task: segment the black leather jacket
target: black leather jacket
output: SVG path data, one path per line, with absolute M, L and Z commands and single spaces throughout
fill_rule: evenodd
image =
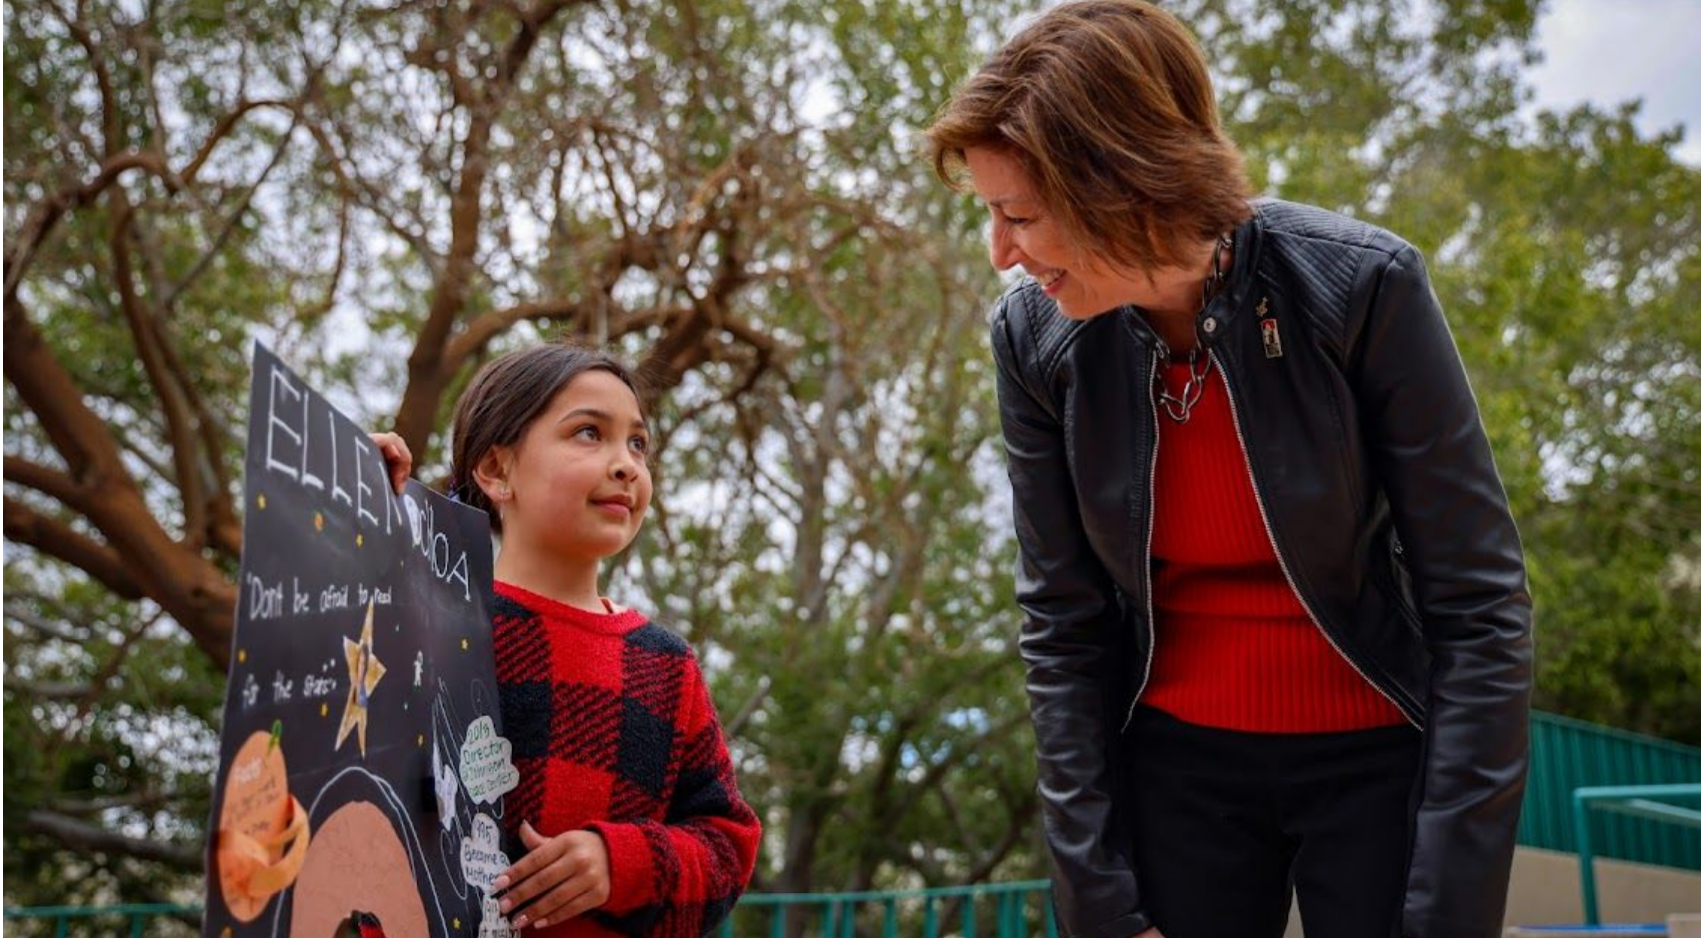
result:
M 1329 642 L 1424 733 L 1424 768 L 1418 780 L 1402 933 L 1413 938 L 1492 938 L 1499 935 L 1526 770 L 1531 676 L 1530 606 L 1521 547 L 1463 367 L 1417 250 L 1388 232 L 1323 210 L 1263 200 L 1237 232 L 1229 282 L 1198 318 L 1195 330 L 1221 370 L 1261 511 L 1287 578 Z M 1137 752 L 1122 766 L 1116 738 L 1146 683 L 1152 659 L 1150 544 L 1157 419 L 1153 374 L 1166 349 L 1137 312 L 1123 308 L 1083 322 L 1065 319 L 1031 279 L 1007 290 L 992 315 L 991 331 L 1020 554 L 1017 596 L 1026 619 L 1020 641 L 1037 743 L 1044 823 L 1055 867 L 1055 898 L 1064 932 L 1074 938 L 1125 938 L 1151 926 L 1120 830 L 1115 796 L 1118 773 L 1139 771 Z M 1265 319 L 1274 319 L 1282 354 L 1268 357 Z

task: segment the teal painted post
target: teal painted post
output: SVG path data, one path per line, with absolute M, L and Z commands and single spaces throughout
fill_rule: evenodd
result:
M 923 938 L 939 938 L 939 930 L 938 911 L 934 896 L 927 896 L 924 901 Z
M 1584 924 L 1592 926 L 1600 924 L 1597 904 L 1596 887 L 1590 838 L 1589 809 L 1582 791 L 1574 790 L 1573 795 L 1573 810 L 1576 846 L 1578 851 L 1581 892 L 1583 902 Z
M 963 938 L 977 938 L 977 933 L 974 895 L 972 893 L 965 896 L 962 914 L 962 926 Z
M 822 915 L 822 938 L 834 938 L 836 933 L 835 904 L 830 901 L 823 904 Z
M 998 921 L 997 932 L 998 938 L 1016 938 L 1016 932 L 1012 928 L 1011 916 L 1012 894 L 1008 892 L 998 893 L 997 906 L 997 913 Z
M 897 900 L 893 898 L 887 898 L 884 903 L 883 938 L 897 938 Z
M 786 929 L 785 924 L 787 909 L 786 904 L 778 904 L 774 906 L 770 924 L 770 938 L 784 938 Z
M 69 931 L 69 918 L 62 914 L 55 917 L 55 938 L 66 938 Z
M 131 938 L 143 938 L 144 933 L 143 929 L 144 917 L 140 914 L 134 914 L 130 916 L 131 929 L 130 934 Z
M 857 904 L 856 900 L 848 900 L 841 906 L 841 938 L 854 938 L 855 934 Z

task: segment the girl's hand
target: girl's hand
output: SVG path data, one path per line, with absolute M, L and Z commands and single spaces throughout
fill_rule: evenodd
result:
M 397 495 L 403 494 L 406 482 L 411 472 L 412 459 L 410 450 L 401 436 L 392 432 L 376 432 L 369 435 L 373 443 L 377 445 L 386 462 L 389 475 Z
M 1165 938 L 1155 926 L 1135 935 L 1133 938 Z
M 561 922 L 603 905 L 610 896 L 610 878 L 607 848 L 599 834 L 575 829 L 548 839 L 539 834 L 527 822 L 523 822 L 520 831 L 521 840 L 530 852 L 493 881 L 493 890 L 503 893 L 499 908 L 505 916 L 513 909 L 526 907 L 510 921 L 515 930 Z

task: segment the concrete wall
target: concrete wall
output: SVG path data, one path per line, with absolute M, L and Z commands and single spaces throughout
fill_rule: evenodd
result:
M 1697 872 L 1600 858 L 1595 861 L 1597 898 L 1601 921 L 1620 923 L 1663 923 L 1669 913 L 1696 913 L 1702 906 L 1699 896 L 1702 881 Z M 1573 854 L 1530 848 L 1517 849 L 1509 893 L 1508 924 L 1576 924 L 1582 922 L 1582 894 L 1577 857 Z
M 1697 872 L 1597 858 L 1596 865 L 1598 906 L 1602 922 L 1629 923 L 1663 923 L 1671 913 L 1695 913 L 1702 909 L 1702 879 Z M 1507 925 L 1581 924 L 1584 918 L 1577 855 L 1520 846 L 1516 850 L 1508 898 Z M 1292 911 L 1285 938 L 1304 938 L 1297 910 Z

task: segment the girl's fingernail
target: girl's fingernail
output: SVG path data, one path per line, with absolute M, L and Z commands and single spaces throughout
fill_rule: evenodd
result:
M 515 929 L 520 929 L 525 927 L 528 921 L 526 915 L 520 915 L 513 920 L 512 925 Z
M 510 884 L 507 875 L 501 875 L 492 881 L 491 887 L 493 892 L 504 890 Z
M 506 914 L 509 912 L 513 905 L 511 900 L 504 899 L 499 904 L 499 910 L 502 914 Z
M 533 923 L 533 927 L 541 929 L 548 924 L 548 919 L 541 918 Z

